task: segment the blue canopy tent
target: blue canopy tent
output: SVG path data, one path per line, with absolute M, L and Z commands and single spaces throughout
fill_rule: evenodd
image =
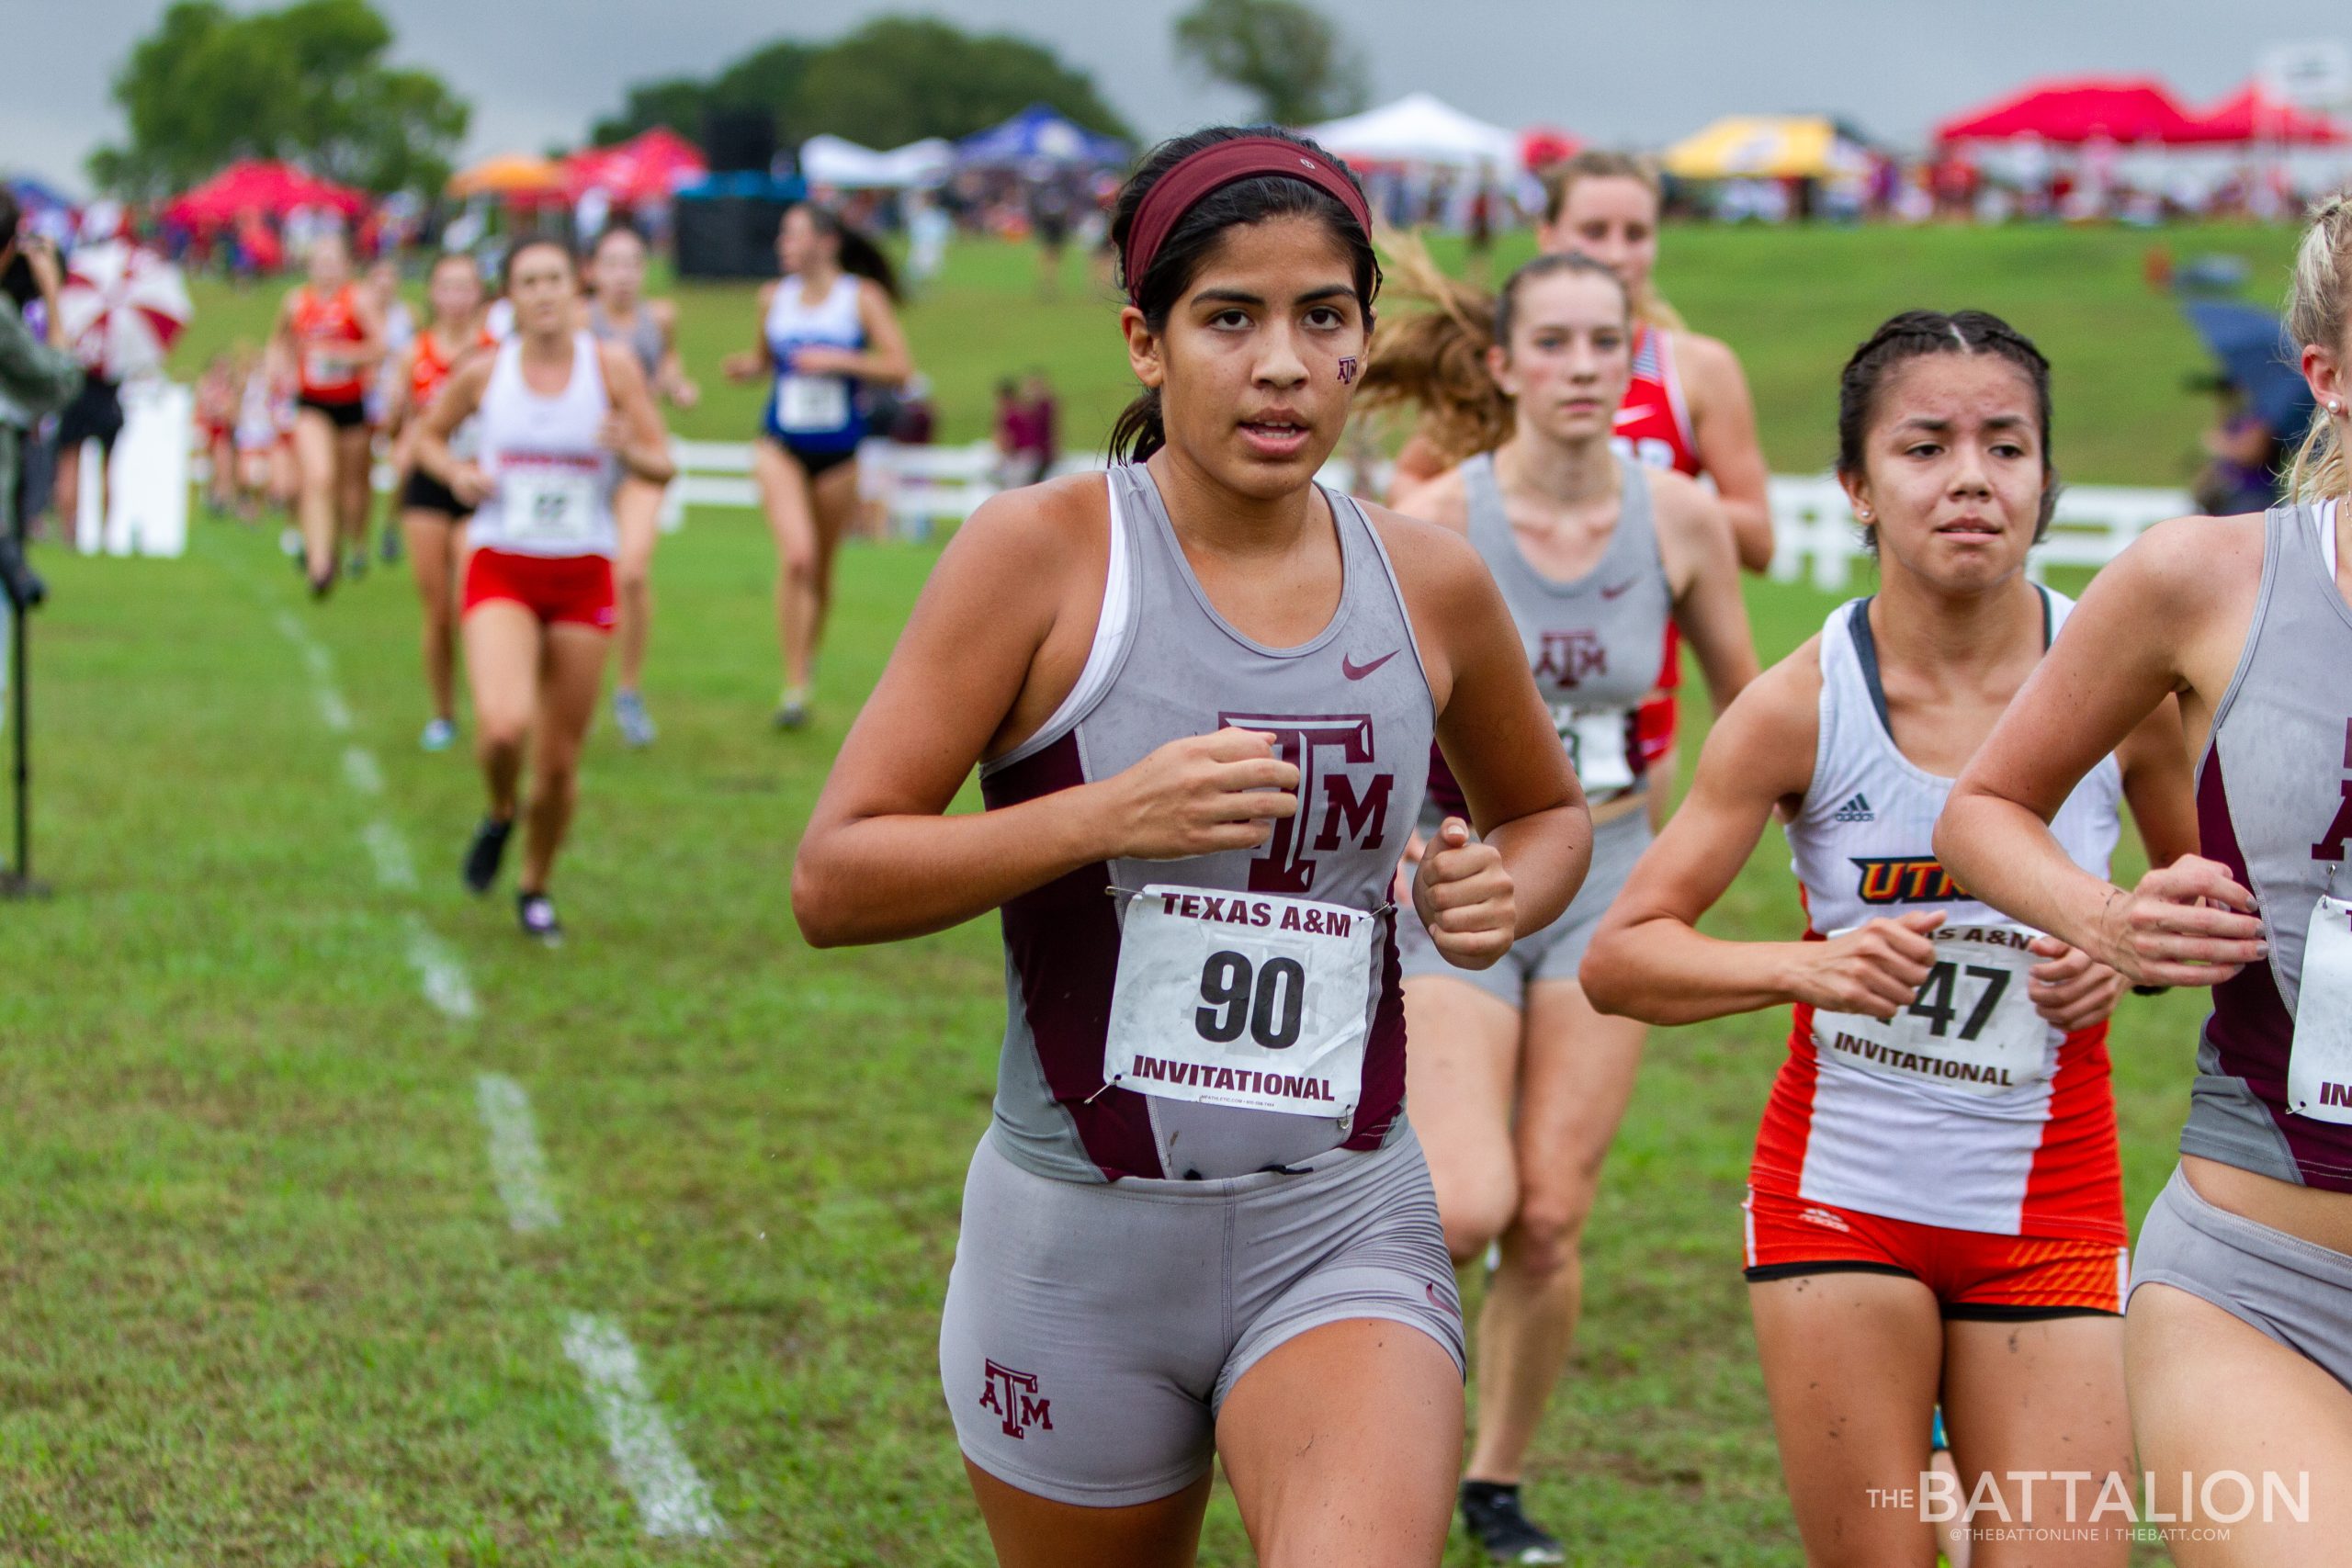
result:
M 955 148 L 958 167 L 1023 168 L 1041 163 L 1064 166 L 1114 166 L 1125 164 L 1129 152 L 1124 141 L 1086 130 L 1044 103 L 1033 104 L 1001 124 L 960 140 Z
M 16 197 L 21 209 L 28 216 L 35 216 L 51 209 L 61 210 L 70 215 L 81 205 L 64 192 L 33 175 L 22 174 L 8 174 L 0 179 Z

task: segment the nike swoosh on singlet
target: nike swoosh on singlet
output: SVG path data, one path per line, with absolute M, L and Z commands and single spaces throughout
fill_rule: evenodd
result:
M 1341 663 L 1341 674 L 1350 681 L 1358 681 L 1366 677 L 1396 656 L 1400 649 L 1393 649 L 1365 663 L 1359 665 L 1343 654 Z
M 1626 581 L 1614 586 L 1603 585 L 1599 592 L 1604 600 L 1614 600 L 1632 589 L 1638 583 L 1638 579 Z
M 1646 416 L 1648 410 L 1636 406 L 1622 406 L 1612 413 L 1612 428 L 1637 422 Z

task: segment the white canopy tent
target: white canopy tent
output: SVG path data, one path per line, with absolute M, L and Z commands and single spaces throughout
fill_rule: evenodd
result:
M 1520 141 L 1512 131 L 1472 118 L 1426 92 L 1415 92 L 1388 105 L 1307 128 L 1305 133 L 1334 153 L 1355 163 L 1411 164 L 1468 170 L 1483 167 L 1502 177 L 1518 171 Z
M 799 157 L 801 175 L 810 185 L 849 189 L 908 189 L 943 184 L 953 168 L 954 146 L 944 139 L 925 139 L 891 151 L 877 151 L 828 133 L 810 137 L 801 147 Z

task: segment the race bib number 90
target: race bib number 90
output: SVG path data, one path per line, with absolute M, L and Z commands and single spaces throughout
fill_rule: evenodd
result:
M 1380 918 L 1372 913 L 1297 898 L 1155 884 L 1131 899 L 1124 921 L 1105 1057 L 1105 1081 L 1154 1097 L 1351 1121 L 1360 1097 Z
M 2314 902 L 2303 954 L 2288 1077 L 2288 1107 L 2297 1115 L 2335 1123 L 2352 1123 L 2352 901 L 2323 894 Z
M 2053 1067 L 2059 1032 L 2038 1014 L 2029 996 L 2029 972 L 2044 960 L 2027 950 L 2035 933 L 2009 926 L 1948 926 L 1932 932 L 1936 962 L 1913 1000 L 1887 1022 L 1865 1015 L 1816 1010 L 1813 1024 L 1815 1052 L 1883 1077 L 1935 1083 L 1980 1096 L 1998 1096 L 2044 1080 Z

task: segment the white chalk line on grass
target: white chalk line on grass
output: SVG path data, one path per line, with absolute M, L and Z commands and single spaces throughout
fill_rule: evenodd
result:
M 548 1190 L 545 1158 L 537 1134 L 528 1097 L 519 1081 L 502 1074 L 483 1073 L 477 1077 L 477 1107 L 488 1135 L 489 1156 L 495 1184 L 514 1231 L 526 1234 L 556 1229 L 560 1218 Z
M 478 1015 L 478 1004 L 464 970 L 455 953 L 427 927 L 421 916 L 412 911 L 408 918 L 409 932 L 408 959 L 419 975 L 427 1000 L 447 1016 L 457 1021 L 470 1021 Z
M 598 1314 L 571 1313 L 563 1338 L 564 1351 L 581 1370 L 597 1409 L 616 1466 L 639 1504 L 647 1534 L 657 1537 L 719 1537 L 728 1533 L 711 1503 L 707 1487 L 680 1447 L 664 1416 L 648 1393 L 634 1346 L 615 1320 Z
M 358 793 L 379 795 L 385 789 L 384 774 L 373 753 L 356 744 L 346 747 L 344 755 L 344 766 L 346 780 Z
M 657 1538 L 715 1538 L 728 1535 L 707 1490 L 646 1387 L 635 1348 L 615 1319 L 576 1311 L 568 1315 L 562 1348 L 583 1377 L 620 1476 L 638 1504 L 646 1534 Z M 477 1077 L 477 1106 L 487 1134 L 492 1178 L 516 1233 L 552 1231 L 560 1225 L 526 1092 L 518 1081 L 504 1075 L 485 1072 Z M 459 959 L 413 909 L 407 915 L 408 957 L 431 1004 L 452 1020 L 472 1021 L 481 1009 Z M 321 717 L 330 730 L 341 736 L 355 728 L 352 713 L 333 683 L 331 656 L 290 612 L 279 611 L 275 625 L 300 652 L 311 673 Z M 381 818 L 367 823 L 362 835 L 382 886 L 402 891 L 417 887 L 413 860 L 399 830 Z M 381 795 L 386 782 L 374 754 L 351 743 L 343 756 L 346 782 L 360 795 Z
M 379 818 L 368 823 L 363 830 L 363 839 L 373 861 L 379 885 L 395 891 L 413 891 L 419 886 L 413 862 L 405 840 L 389 822 Z

